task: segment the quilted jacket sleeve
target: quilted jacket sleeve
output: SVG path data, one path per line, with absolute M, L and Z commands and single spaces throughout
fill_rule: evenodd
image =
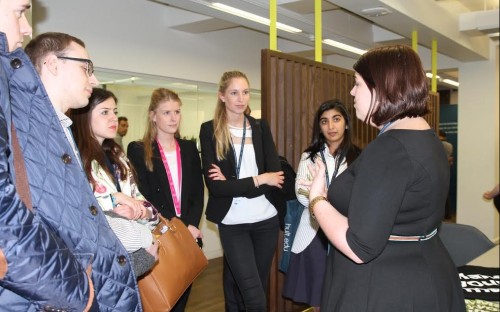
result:
M 93 302 L 93 288 L 87 274 L 61 240 L 43 223 L 27 209 L 20 199 L 15 190 L 9 170 L 8 152 L 8 135 L 3 111 L 0 106 L 0 291 L 8 289 L 13 296 L 18 295 L 32 302 L 42 310 L 49 307 L 74 311 L 83 311 L 89 302 Z

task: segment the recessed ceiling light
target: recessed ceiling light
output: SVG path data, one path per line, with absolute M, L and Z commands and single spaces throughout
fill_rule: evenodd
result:
M 459 82 L 453 80 L 447 79 L 443 79 L 442 82 L 445 83 L 452 85 L 456 87 L 459 87 Z
M 369 8 L 361 10 L 361 13 L 366 16 L 369 17 L 377 17 L 387 15 L 393 12 L 384 7 L 375 7 L 373 8 Z
M 360 55 L 362 55 L 367 52 L 366 51 L 340 42 L 330 39 L 324 39 L 322 42 L 331 46 L 337 47 L 337 48 L 351 52 Z
M 250 20 L 255 22 L 269 26 L 271 21 L 268 19 L 252 13 L 235 8 L 221 3 L 215 2 L 206 4 L 209 6 L 218 10 Z M 298 33 L 302 32 L 302 30 L 282 23 L 278 22 L 276 24 L 276 28 L 289 32 L 294 33 Z

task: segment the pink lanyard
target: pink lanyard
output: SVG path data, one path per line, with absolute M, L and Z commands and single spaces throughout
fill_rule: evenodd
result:
M 171 193 L 177 217 L 181 215 L 181 209 L 179 199 L 176 193 L 170 169 L 166 158 L 160 142 L 156 140 L 161 156 L 167 175 Z M 181 188 L 182 176 L 182 167 L 181 162 L 180 149 L 179 145 L 176 140 L 176 149 L 177 167 L 179 192 Z

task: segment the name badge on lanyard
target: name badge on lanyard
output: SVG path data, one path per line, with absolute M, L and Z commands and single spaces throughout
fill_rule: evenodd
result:
M 173 179 L 167 160 L 162 147 L 159 141 L 157 139 L 157 143 L 162 160 L 167 176 L 174 206 L 175 212 L 178 217 L 182 216 L 181 215 L 181 206 L 179 198 L 180 198 L 180 194 L 178 196 L 175 190 Z M 181 193 L 182 181 L 182 168 L 180 152 L 180 147 L 177 141 L 175 141 L 176 145 L 177 170 L 178 176 L 178 181 L 179 193 Z
M 236 156 L 236 151 L 231 137 L 231 141 L 234 153 L 236 164 L 236 179 L 239 179 L 239 177 L 241 166 L 243 155 L 244 148 L 246 137 L 246 116 L 244 116 L 243 127 L 243 133 L 241 143 L 241 147 L 240 149 L 239 160 Z M 234 198 L 232 204 L 236 206 L 239 202 L 241 200 L 238 197 Z

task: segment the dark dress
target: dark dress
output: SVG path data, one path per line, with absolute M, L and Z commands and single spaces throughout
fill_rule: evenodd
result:
M 354 163 L 331 183 L 328 193 L 329 201 L 344 215 L 348 216 L 349 229 L 346 234 L 348 245 L 364 263 L 356 264 L 335 249 L 328 257 L 327 267 L 322 294 L 321 311 L 368 311 L 399 312 L 403 311 L 424 312 L 465 311 L 463 293 L 455 266 L 437 234 L 428 240 L 396 242 L 387 240 L 391 234 L 407 236 L 428 234 L 438 227 L 443 217 L 449 181 L 449 166 L 443 146 L 432 130 L 389 130 L 370 143 Z

